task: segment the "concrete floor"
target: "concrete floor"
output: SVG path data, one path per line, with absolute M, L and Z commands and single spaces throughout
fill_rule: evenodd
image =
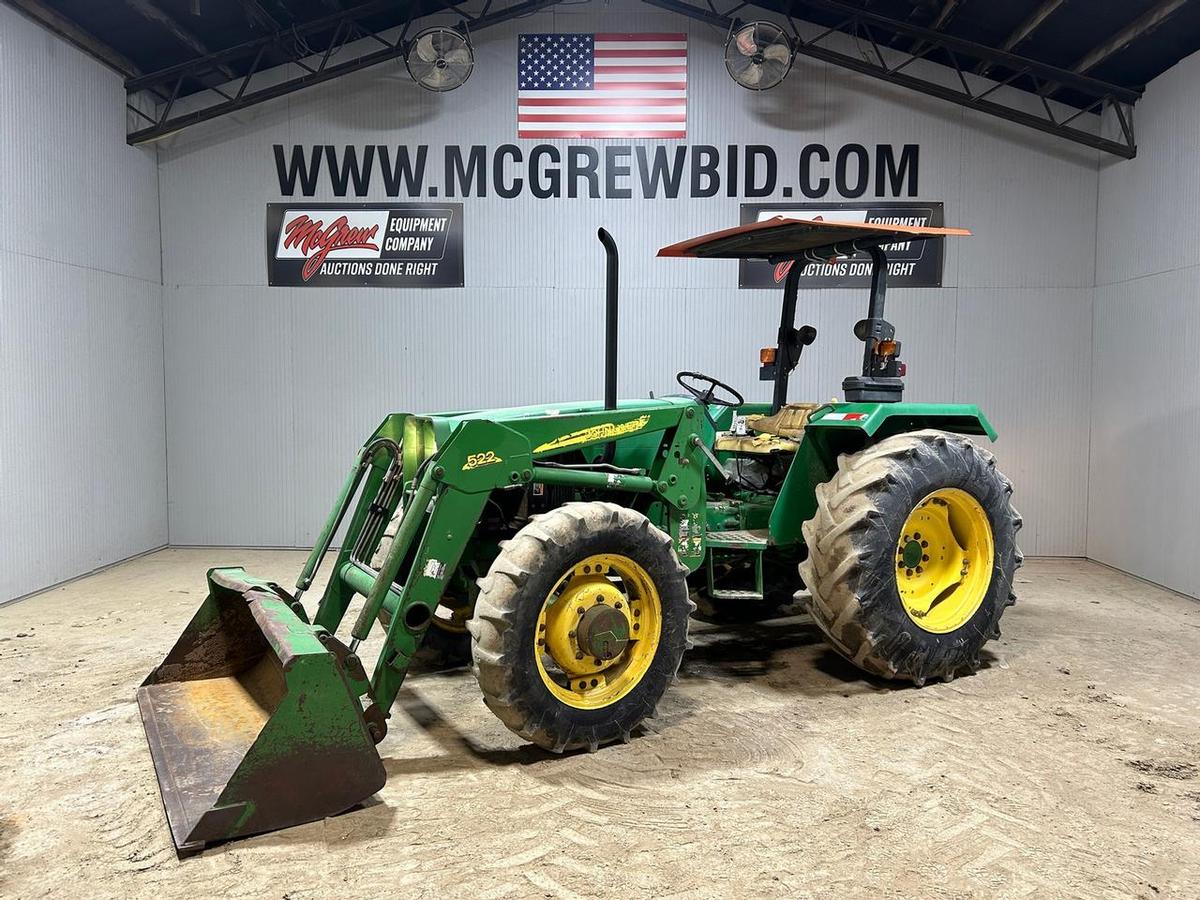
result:
M 180 863 L 172 850 L 133 696 L 136 685 L 168 648 L 201 599 L 205 567 L 233 563 L 286 583 L 301 564 L 297 552 L 168 549 L 0 610 L 0 895 L 115 897 L 633 896 L 1200 897 L 1200 604 L 1086 561 L 1032 560 L 1019 574 L 1020 603 L 1004 618 L 1004 633 L 979 675 L 918 690 L 869 681 L 825 649 L 807 620 L 796 618 L 701 635 L 652 730 L 628 744 L 560 759 L 523 746 L 484 708 L 469 672 L 413 677 L 404 691 L 382 751 L 390 782 L 370 806 L 323 822 L 225 845 Z

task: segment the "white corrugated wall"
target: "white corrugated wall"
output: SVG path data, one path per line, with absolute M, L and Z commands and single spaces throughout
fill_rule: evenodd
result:
M 1139 155 L 1132 161 L 1102 166 L 1100 176 L 1094 333 L 1090 508 L 1087 548 L 1088 556 L 1194 596 L 1200 596 L 1200 362 L 1200 169 L 1197 162 L 1200 145 L 1200 55 L 1193 55 L 1152 82 L 1136 110 Z
M 0 191 L 5 201 L 0 243 L 0 601 L 167 542 L 168 510 L 172 543 L 302 545 L 311 540 L 355 446 L 386 412 L 596 396 L 600 390 L 602 257 L 592 235 L 601 223 L 615 232 L 623 250 L 622 393 L 668 392 L 679 368 L 709 370 L 761 397 L 754 350 L 774 335 L 778 300 L 765 292 L 738 292 L 732 264 L 654 261 L 652 251 L 663 242 L 737 221 L 739 199 L 632 201 L 467 199 L 467 289 L 430 292 L 267 289 L 261 235 L 266 203 L 278 200 L 271 144 L 489 144 L 513 141 L 512 80 L 518 31 L 597 29 L 594 13 L 568 8 L 477 35 L 478 71 L 465 88 L 445 97 L 419 93 L 393 63 L 179 135 L 155 153 L 125 147 L 119 78 L 7 9 L 0 8 Z M 921 143 L 921 200 L 944 200 L 949 223 L 970 225 L 978 236 L 951 245 L 941 291 L 892 291 L 888 310 L 906 344 L 912 399 L 978 401 L 1001 430 L 997 453 L 1017 484 L 1029 554 L 1088 555 L 1188 593 L 1200 594 L 1200 578 L 1189 558 L 1200 528 L 1200 475 L 1192 460 L 1200 433 L 1195 348 L 1200 340 L 1200 252 L 1186 239 L 1200 203 L 1197 56 L 1155 80 L 1138 109 L 1140 158 L 1121 163 L 803 58 L 782 89 L 751 95 L 730 83 L 719 64 L 721 36 L 674 17 L 640 11 L 624 28 L 691 30 L 689 144 L 767 143 L 787 162 L 805 143 Z M 803 299 L 800 317 L 821 329 L 795 377 L 793 397 L 829 398 L 856 364 L 857 346 L 847 334 L 862 305 L 852 292 L 821 290 Z
M 167 542 L 162 322 L 156 161 L 154 151 L 128 148 L 124 140 L 124 92 L 121 78 L 5 6 L 0 6 L 0 529 L 0 603 Z
M 1023 547 L 1030 554 L 1082 555 L 1085 547 L 1097 154 L 801 57 L 781 88 L 757 96 L 730 82 L 720 58 L 725 34 L 639 4 L 626 15 L 613 6 L 566 6 L 476 34 L 477 71 L 461 90 L 437 96 L 416 89 L 397 61 L 177 135 L 160 147 L 171 540 L 181 544 L 304 545 L 312 541 L 357 446 L 386 413 L 594 397 L 601 393 L 603 258 L 593 233 L 600 224 L 612 230 L 622 250 L 621 394 L 674 391 L 673 372 L 685 368 L 711 372 L 760 399 L 768 393 L 757 380 L 757 348 L 774 340 L 779 300 L 773 293 L 737 291 L 734 263 L 654 260 L 662 244 L 738 222 L 738 198 L 639 200 L 466 199 L 466 289 L 432 291 L 268 288 L 262 238 L 266 203 L 280 200 L 271 144 L 427 144 L 438 158 L 442 145 L 515 143 L 515 39 L 518 32 L 612 30 L 615 15 L 625 31 L 689 30 L 689 144 L 769 144 L 789 166 L 806 143 L 921 144 L 920 199 L 945 201 L 947 223 L 971 226 L 977 235 L 949 245 L 944 290 L 892 290 L 888 313 L 906 346 L 911 400 L 978 401 L 1001 431 L 996 453 L 1018 486 L 1017 503 L 1026 517 Z M 840 393 L 841 378 L 857 369 L 861 348 L 849 331 L 865 309 L 860 292 L 822 291 L 803 297 L 799 318 L 821 330 L 793 379 L 793 399 L 825 399 Z

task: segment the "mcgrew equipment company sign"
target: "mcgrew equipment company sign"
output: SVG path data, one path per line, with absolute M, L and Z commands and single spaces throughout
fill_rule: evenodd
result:
M 796 219 L 936 227 L 944 226 L 943 202 L 911 202 L 870 201 L 863 203 L 742 203 L 741 222 L 745 224 L 779 216 Z M 740 260 L 739 265 L 739 288 L 779 288 L 793 264 L 804 266 L 799 283 L 801 288 L 867 288 L 871 279 L 871 263 L 868 255 L 864 252 L 851 256 L 819 261 L 780 261 Z M 944 262 L 943 241 L 900 242 L 885 246 L 888 256 L 888 285 L 892 287 L 941 287 Z
M 341 287 L 350 286 L 413 287 L 460 287 L 464 285 L 462 203 L 356 204 L 273 204 L 267 206 L 267 247 L 269 284 L 275 286 Z

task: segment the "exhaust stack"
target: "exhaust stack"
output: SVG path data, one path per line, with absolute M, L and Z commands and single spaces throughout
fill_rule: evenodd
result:
M 618 291 L 619 257 L 617 247 L 610 233 L 603 228 L 598 228 L 597 236 L 606 251 L 606 310 L 604 408 L 610 410 L 616 408 L 618 305 Z

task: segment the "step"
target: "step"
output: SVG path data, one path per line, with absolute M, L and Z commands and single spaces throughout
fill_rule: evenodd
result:
M 726 600 L 733 600 L 754 601 L 764 599 L 764 595 L 759 592 L 751 590 L 717 589 L 715 588 L 708 591 L 709 596 L 713 599 L 725 601 Z
M 710 548 L 720 550 L 733 549 L 763 552 L 771 543 L 768 529 L 747 529 L 743 530 L 719 531 L 707 532 L 706 539 Z

